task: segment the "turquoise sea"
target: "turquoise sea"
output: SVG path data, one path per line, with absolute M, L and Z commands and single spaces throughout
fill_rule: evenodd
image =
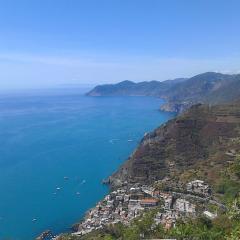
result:
M 111 174 L 125 160 L 138 144 L 145 132 L 150 131 L 174 116 L 170 113 L 160 112 L 158 107 L 164 102 L 160 99 L 148 97 L 87 97 L 77 91 L 65 90 L 61 89 L 52 91 L 17 92 L 0 95 L 0 239 L 27 240 L 33 239 L 44 230 L 51 229 L 55 234 L 64 231 L 69 231 L 69 227 L 83 216 L 84 212 L 91 207 L 108 192 L 107 187 L 101 184 L 101 180 Z

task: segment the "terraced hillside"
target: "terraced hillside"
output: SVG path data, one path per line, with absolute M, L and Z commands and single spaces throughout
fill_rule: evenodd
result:
M 211 106 L 198 104 L 192 107 L 184 114 L 168 122 L 154 131 L 146 135 L 139 146 L 135 151 L 116 173 L 110 177 L 110 181 L 113 187 L 128 183 L 141 183 L 150 184 L 157 180 L 162 180 L 167 178 L 174 179 L 174 183 L 178 179 L 184 180 L 184 176 L 199 175 L 213 182 L 219 171 L 231 161 L 231 153 L 227 153 L 230 151 L 233 155 L 240 150 L 240 104 L 236 104 Z

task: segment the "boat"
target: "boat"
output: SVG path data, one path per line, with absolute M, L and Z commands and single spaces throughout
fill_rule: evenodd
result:
M 114 142 L 120 140 L 118 139 L 110 139 L 109 142 L 113 144 Z
M 56 190 L 61 190 L 61 188 L 59 187 L 57 187 Z
M 109 185 L 110 183 L 110 179 L 108 178 L 104 179 L 102 181 L 103 186 L 104 185 Z
M 65 175 L 64 179 L 67 180 L 70 178 L 66 176 Z
M 34 218 L 33 217 L 32 222 L 36 222 L 37 220 L 38 219 Z

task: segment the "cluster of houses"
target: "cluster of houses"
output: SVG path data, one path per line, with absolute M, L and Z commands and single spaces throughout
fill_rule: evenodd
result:
M 191 216 L 195 216 L 196 212 L 196 205 L 187 200 L 183 198 L 177 198 L 170 193 L 166 193 L 160 192 L 159 195 L 160 198 L 163 199 L 164 203 L 162 208 L 161 209 L 156 215 L 154 220 L 156 225 L 161 224 L 165 229 L 169 229 L 175 226 L 177 219 L 181 217 Z
M 100 229 L 108 225 L 120 222 L 128 226 L 132 220 L 142 214 L 144 210 L 159 207 L 159 211 L 154 218 L 155 224 L 162 224 L 167 229 L 174 227 L 178 218 L 188 216 L 195 216 L 196 212 L 196 205 L 183 197 L 177 197 L 170 193 L 163 192 L 156 190 L 152 187 L 148 186 L 133 186 L 128 188 L 121 188 L 115 191 L 113 191 L 108 195 L 87 213 L 83 221 L 79 224 L 78 231 L 72 234 L 77 235 L 83 235 L 95 230 Z M 205 196 L 209 196 L 210 190 L 207 184 L 200 180 L 196 180 L 187 184 L 187 191 L 196 194 L 200 194 Z
M 151 191 L 151 188 L 141 187 L 132 187 L 129 189 L 119 189 L 112 192 L 108 195 L 101 201 L 92 209 L 88 212 L 83 222 L 79 226 L 78 231 L 73 234 L 78 235 L 83 235 L 90 232 L 94 230 L 100 229 L 109 224 L 115 224 L 119 222 L 128 225 L 131 221 L 133 219 L 140 215 L 145 209 L 155 207 L 159 205 L 159 199 L 153 196 L 154 194 L 145 191 Z
M 211 192 L 211 190 L 208 184 L 207 185 L 204 181 L 200 180 L 195 180 L 190 182 L 188 182 L 186 187 L 188 192 L 191 193 L 197 194 L 202 196 L 206 197 L 210 196 Z

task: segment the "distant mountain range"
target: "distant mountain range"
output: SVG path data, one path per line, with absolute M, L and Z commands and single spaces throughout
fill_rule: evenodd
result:
M 240 74 L 231 75 L 212 72 L 205 72 L 207 73 L 200 74 L 190 78 L 180 78 L 172 80 L 167 80 L 162 82 L 158 81 L 147 81 L 136 83 L 128 80 L 115 84 L 109 84 L 97 86 L 86 94 L 89 96 L 153 96 L 166 99 L 166 103 L 160 109 L 167 111 L 181 112 L 187 108 L 197 103 L 202 103 L 215 104 L 231 102 L 240 99 Z
M 160 96 L 165 92 L 172 87 L 177 83 L 180 83 L 186 80 L 188 80 L 184 78 L 178 78 L 180 79 L 168 80 L 162 82 L 154 80 L 152 81 L 147 81 L 136 83 L 132 81 L 127 80 L 120 82 L 116 84 L 111 84 L 99 85 L 97 86 L 89 92 L 86 94 L 89 96 L 156 96 Z

